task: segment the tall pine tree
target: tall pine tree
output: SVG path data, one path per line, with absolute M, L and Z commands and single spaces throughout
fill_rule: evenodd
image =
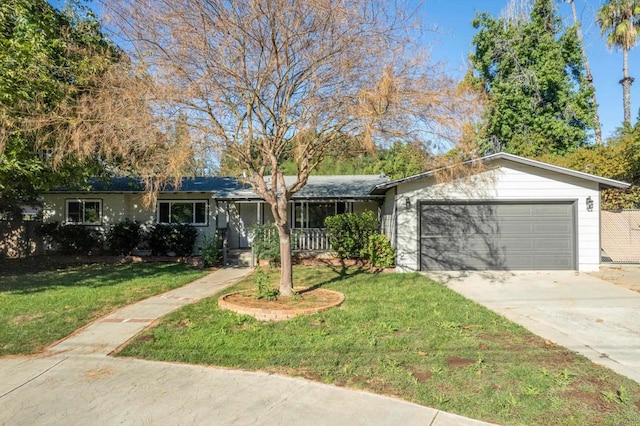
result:
M 552 0 L 536 0 L 528 17 L 516 19 L 494 18 L 485 13 L 479 14 L 472 23 L 478 31 L 473 40 L 475 51 L 470 55 L 471 69 L 467 77 L 477 87 L 486 93 L 488 100 L 485 121 L 485 132 L 481 141 L 481 149 L 485 152 L 505 151 L 520 155 L 535 156 L 545 153 L 565 153 L 588 143 L 589 133 L 593 128 L 593 113 L 595 106 L 592 101 L 592 91 L 586 81 L 579 42 L 575 28 L 564 29 Z

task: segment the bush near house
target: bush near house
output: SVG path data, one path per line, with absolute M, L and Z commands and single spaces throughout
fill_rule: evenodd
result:
M 50 223 L 42 224 L 38 232 L 40 235 L 59 251 L 69 254 L 86 254 L 99 247 L 101 244 L 103 237 L 100 231 L 86 226 L 71 224 L 62 224 L 58 222 L 52 222 Z
M 366 252 L 369 239 L 369 236 L 377 232 L 378 226 L 377 220 L 373 212 L 369 211 L 361 213 L 346 213 L 327 217 L 324 222 L 328 232 L 330 245 L 340 258 L 361 259 L 366 258 Z
M 367 257 L 370 263 L 370 266 L 374 268 L 389 268 L 395 265 L 395 251 L 391 244 L 386 236 L 379 233 L 375 233 L 369 236 L 367 248 Z
M 265 260 L 274 265 L 280 265 L 280 250 L 279 235 L 276 226 L 272 223 L 262 225 L 256 224 L 251 226 L 249 230 L 253 237 L 252 245 L 256 259 Z
M 378 223 L 374 213 L 369 210 L 359 214 L 355 213 L 348 213 L 327 217 L 325 222 L 331 246 L 340 259 L 353 259 L 370 262 L 372 268 L 387 268 L 394 265 L 395 257 L 395 252 L 388 239 L 377 231 Z M 253 236 L 252 246 L 257 259 L 266 260 L 275 265 L 280 264 L 280 249 L 278 232 L 274 224 L 256 225 L 251 226 L 250 231 Z M 292 241 L 296 238 L 295 229 L 292 233 Z
M 106 242 L 110 252 L 117 255 L 127 255 L 131 253 L 134 248 L 136 248 L 141 241 L 142 235 L 142 230 L 139 222 L 127 219 L 110 227 L 106 235 Z
M 174 254 L 180 256 L 190 256 L 193 252 L 194 247 L 197 235 L 197 230 L 193 226 L 186 224 L 155 224 L 150 228 L 149 235 L 149 247 L 154 255 L 163 255 Z
M 395 251 L 386 237 L 378 232 L 378 222 L 373 212 L 367 211 L 359 214 L 355 213 L 348 213 L 327 217 L 324 222 L 328 231 L 330 244 L 342 260 L 346 258 L 369 261 L 372 268 L 387 268 L 394 265 Z
M 214 236 L 210 238 L 209 237 L 205 237 L 201 246 L 200 247 L 200 251 L 203 262 L 205 267 L 210 267 L 218 264 L 222 261 L 223 255 L 222 238 L 218 234 L 214 234 Z

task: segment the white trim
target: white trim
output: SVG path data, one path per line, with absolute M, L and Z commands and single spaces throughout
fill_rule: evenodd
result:
M 65 200 L 65 224 L 82 225 L 101 225 L 103 216 L 103 200 L 95 198 L 69 198 Z M 90 222 L 86 220 L 86 213 L 85 204 L 89 202 L 90 203 L 98 203 L 98 221 Z M 81 205 L 80 212 L 81 216 L 80 221 L 76 221 L 70 220 L 69 211 L 69 207 L 70 203 L 78 203 Z
M 209 208 L 208 200 L 193 200 L 189 199 L 185 200 L 174 200 L 157 200 L 156 222 L 159 223 L 166 223 L 164 224 L 177 223 L 171 221 L 171 210 L 173 204 L 192 204 L 192 221 L 186 224 L 197 226 L 208 226 L 208 222 Z M 196 222 L 196 211 L 195 204 L 204 204 L 204 222 Z M 161 204 L 169 204 L 169 221 L 161 221 L 160 214 Z

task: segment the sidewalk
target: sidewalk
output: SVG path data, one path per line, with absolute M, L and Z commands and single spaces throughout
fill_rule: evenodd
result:
M 250 372 L 164 362 L 158 362 L 106 356 L 162 316 L 185 305 L 214 294 L 242 278 L 250 270 L 229 268 L 219 270 L 188 285 L 125 307 L 93 323 L 53 346 L 42 356 L 3 358 L 0 362 L 0 425 L 38 425 L 135 424 L 168 425 L 184 424 L 247 425 L 416 425 L 448 426 L 453 425 L 481 425 L 485 423 L 399 400 L 310 381 L 258 372 Z
M 107 355 L 128 341 L 159 318 L 188 304 L 197 302 L 203 298 L 213 295 L 238 281 L 252 270 L 245 268 L 223 268 L 182 287 L 170 291 L 129 305 L 99 320 L 80 330 L 58 343 L 48 348 L 48 353 L 54 354 L 63 352 L 69 355 Z

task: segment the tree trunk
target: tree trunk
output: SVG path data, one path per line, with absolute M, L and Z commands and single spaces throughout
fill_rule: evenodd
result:
M 625 125 L 631 125 L 630 100 L 630 90 L 634 79 L 628 75 L 628 49 L 623 49 L 623 79 L 619 81 L 623 88 L 623 99 L 624 117 L 624 121 Z
M 287 223 L 283 225 L 276 225 L 279 233 L 280 247 L 281 270 L 280 285 L 279 291 L 281 296 L 285 297 L 289 297 L 293 296 L 292 258 L 291 249 L 291 231 Z
M 594 105 L 594 114 L 593 112 L 594 126 L 595 140 L 598 145 L 602 145 L 603 142 L 602 137 L 602 132 L 598 109 L 598 105 L 596 97 L 596 93 L 592 75 L 582 36 L 581 24 L 579 23 L 574 0 L 569 0 L 572 12 L 573 20 L 577 30 L 577 35 L 582 54 L 583 62 L 585 69 L 587 83 L 592 91 L 592 101 Z

